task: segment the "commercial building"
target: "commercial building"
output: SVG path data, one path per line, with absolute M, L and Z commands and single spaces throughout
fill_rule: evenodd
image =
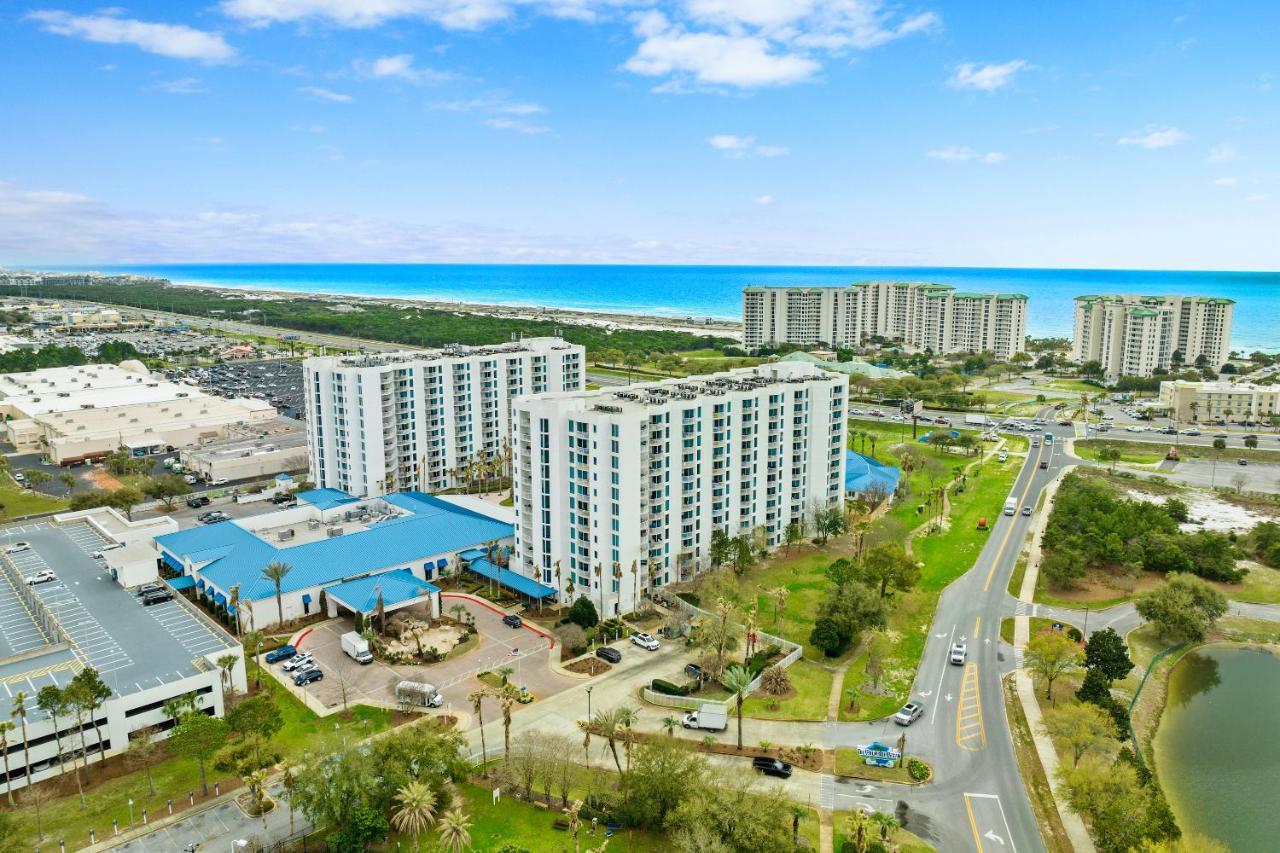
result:
M 0 715 L 10 720 L 20 693 L 25 694 L 26 742 L 17 728 L 7 736 L 7 762 L 0 766 L 0 779 L 13 790 L 56 775 L 78 762 L 82 753 L 90 763 L 123 752 L 137 732 L 150 728 L 164 738 L 175 723 L 164 711 L 166 701 L 192 694 L 199 712 L 222 715 L 225 689 L 247 689 L 242 651 L 235 639 L 179 596 L 149 607 L 121 584 L 105 581 L 103 567 L 91 555 L 114 541 L 95 520 L 73 512 L 48 523 L 26 526 L 19 535 L 29 547 L 0 557 L 0 677 L 5 688 L 0 694 Z M 92 666 L 112 693 L 91 716 L 66 713 L 55 719 L 36 707 L 36 695 L 46 687 L 65 688 L 78 673 Z M 53 571 L 54 579 L 31 586 L 24 579 L 46 570 Z M 17 542 L 17 530 L 4 534 L 5 546 Z
M 229 427 L 224 438 L 209 441 L 183 449 L 179 459 L 185 470 L 206 481 L 235 481 L 253 478 L 262 478 L 282 472 L 301 472 L 308 466 L 307 435 L 302 423 L 286 418 L 275 418 Z
M 141 363 L 127 360 L 119 365 L 93 364 L 0 375 L 0 410 L 5 438 L 21 451 L 41 450 L 55 463 L 64 464 L 101 456 L 123 446 L 139 455 L 219 437 L 232 425 L 273 418 L 277 412 L 266 400 L 214 398 L 192 387 L 153 377 Z
M 1280 416 L 1280 385 L 1258 385 L 1246 382 L 1234 383 L 1222 381 L 1193 382 L 1177 380 L 1160 382 L 1159 406 L 1170 411 L 1174 418 L 1183 421 L 1214 420 L 1226 420 L 1270 422 L 1273 417 Z
M 876 338 L 899 343 L 909 348 L 943 354 L 989 351 L 1006 360 L 1025 348 L 1028 297 L 1018 294 L 956 292 L 951 286 L 914 282 L 870 281 L 838 286 L 746 287 L 743 292 L 744 346 L 749 350 L 786 343 L 807 346 L 861 347 Z
M 585 377 L 584 347 L 547 337 L 484 347 L 455 346 L 434 350 L 312 358 L 304 361 L 304 383 L 312 476 L 318 485 L 366 497 L 412 489 L 433 491 L 458 485 L 468 478 L 467 465 L 479 460 L 503 460 L 508 452 L 511 400 L 526 394 L 582 390 Z
M 345 586 L 335 598 L 327 595 L 329 588 L 394 572 L 382 590 L 387 611 L 422 601 L 429 603 L 432 617 L 440 614 L 439 588 L 430 581 L 458 568 L 460 552 L 489 545 L 510 546 L 513 526 L 501 520 L 499 511 L 489 514 L 415 491 L 362 499 L 336 490 L 320 488 L 299 494 L 299 505 L 246 518 L 220 522 L 155 537 L 155 556 L 180 577 L 170 583 L 195 589 L 197 595 L 237 617 L 231 591 L 236 588 L 245 630 L 260 629 L 322 611 L 336 617 L 340 603 L 368 600 L 356 594 L 365 587 Z M 262 570 L 277 561 L 290 567 L 281 584 L 278 610 L 275 583 L 265 577 Z M 393 599 L 391 583 L 400 594 L 416 583 L 417 594 Z
M 1076 297 L 1072 357 L 1078 364 L 1098 360 L 1108 381 L 1121 376 L 1152 376 L 1157 369 L 1169 370 L 1177 362 L 1188 365 L 1197 364 L 1216 370 L 1228 360 L 1234 300 L 1215 297 L 1147 296 L 1127 294 L 1123 295 L 1089 295 Z
M 783 542 L 785 529 L 793 521 L 842 504 L 844 492 L 847 377 L 809 364 L 777 363 L 687 379 L 675 379 L 612 390 L 544 394 L 516 399 L 513 416 L 515 508 L 517 519 L 512 569 L 556 590 L 563 601 L 588 594 L 606 615 L 628 612 L 649 588 L 690 579 L 709 565 L 713 532 L 759 535 L 770 548 Z

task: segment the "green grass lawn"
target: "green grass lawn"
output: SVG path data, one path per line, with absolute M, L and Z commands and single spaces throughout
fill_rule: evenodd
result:
M 1000 638 L 1009 645 L 1014 645 L 1014 618 L 1006 618 L 1001 620 L 1000 627 Z M 1029 636 L 1035 636 L 1041 631 L 1056 624 L 1054 620 L 1041 617 L 1030 617 Z M 1066 623 L 1062 623 L 1068 627 L 1076 627 Z
M 1016 598 L 1019 596 L 1026 571 L 1028 558 L 1025 554 L 1020 554 L 1016 562 L 1007 587 L 1008 593 Z
M 67 500 L 19 487 L 9 474 L 0 476 L 0 518 L 15 518 L 40 513 L 50 512 L 66 509 L 69 505 Z
M 922 839 L 905 829 L 899 828 L 893 831 L 890 836 L 890 842 L 902 853 L 930 853 L 936 849 Z M 846 842 L 852 845 L 851 832 L 851 812 L 837 812 L 833 814 L 834 828 L 834 850 L 838 853 L 843 850 Z M 877 827 L 872 827 L 873 833 L 871 837 L 875 839 L 879 838 Z
M 867 764 L 865 759 L 853 748 L 836 748 L 834 752 L 834 775 L 876 781 L 886 781 L 910 784 L 914 781 L 907 770 L 905 760 L 895 767 L 882 767 Z
M 1041 384 L 1049 388 L 1064 391 L 1087 394 L 1091 397 L 1097 394 L 1105 393 L 1105 389 L 1090 384 L 1080 380 L 1064 379 L 1054 379 L 1050 381 L 1036 384 Z
M 1134 464 L 1151 464 L 1163 460 L 1167 449 L 1162 445 L 1106 439 L 1077 440 L 1073 446 L 1077 456 L 1091 461 L 1100 462 L 1099 452 L 1105 449 L 1118 449 L 1122 455 L 1119 461 Z
M 465 802 L 464 810 L 471 820 L 472 851 L 495 851 L 507 844 L 513 844 L 535 853 L 565 853 L 575 850 L 574 840 L 568 831 L 553 829 L 553 823 L 561 814 L 560 810 L 539 808 L 508 796 L 502 796 L 496 806 L 492 801 L 492 794 L 488 789 L 466 783 L 458 788 Z M 640 830 L 612 839 L 609 849 L 628 850 L 628 835 L 639 851 L 664 851 L 672 849 L 670 844 L 661 834 Z M 589 820 L 580 832 L 579 842 L 582 849 L 598 847 L 603 837 L 605 827 L 600 826 L 595 836 L 591 835 Z
M 761 695 L 750 696 L 744 703 L 744 715 L 758 719 L 819 721 L 827 719 L 827 709 L 831 687 L 834 676 L 832 672 L 806 660 L 800 660 L 787 669 L 796 693 L 791 697 L 779 699 Z M 776 708 L 770 706 L 776 704 Z
M 1231 600 L 1260 604 L 1273 604 L 1280 603 L 1280 571 L 1255 563 L 1249 563 L 1247 574 L 1242 585 L 1218 585 Z

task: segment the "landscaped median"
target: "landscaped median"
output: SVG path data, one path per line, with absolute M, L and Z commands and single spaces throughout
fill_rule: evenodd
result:
M 856 749 L 846 748 L 836 748 L 834 752 L 834 774 L 839 777 L 852 778 L 880 782 L 888 782 L 912 785 L 925 784 L 933 779 L 933 768 L 926 762 L 913 756 L 905 755 L 897 761 L 895 766 L 887 767 L 870 764 Z

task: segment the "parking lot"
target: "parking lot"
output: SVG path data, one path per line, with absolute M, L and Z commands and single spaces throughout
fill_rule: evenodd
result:
M 0 658 L 29 653 L 52 643 L 32 615 L 25 601 L 21 596 L 8 572 L 0 573 Z M 10 561 L 15 561 L 19 554 L 7 556 Z
M 219 632 L 178 599 L 146 608 L 138 597 L 120 588 L 106 572 L 104 563 L 90 556 L 106 543 L 87 523 L 58 527 L 48 524 L 34 524 L 5 530 L 4 542 L 27 541 L 32 548 L 7 556 L 25 578 L 42 570 L 51 569 L 56 579 L 32 586 L 33 591 L 59 622 L 80 662 L 97 670 L 117 694 L 126 694 L 190 675 L 207 664 L 195 660 L 235 645 L 233 639 Z
M 285 416 L 297 418 L 305 417 L 305 404 L 302 385 L 303 375 L 301 362 L 297 360 L 269 360 L 229 362 L 213 366 L 167 371 L 169 378 L 176 380 L 189 379 L 194 381 L 206 392 L 228 397 L 252 397 L 268 400 Z
M 441 710 L 447 713 L 450 709 L 470 711 L 469 694 L 483 685 L 473 677 L 478 673 L 510 665 L 515 671 L 510 680 L 542 700 L 573 685 L 577 681 L 553 671 L 550 666 L 550 642 L 528 627 L 513 629 L 501 624 L 502 614 L 463 598 L 445 597 L 445 610 L 459 603 L 474 617 L 479 635 L 479 644 L 456 658 L 431 665 L 390 665 L 380 661 L 367 665 L 359 665 L 341 650 L 340 636 L 354 628 L 350 618 L 342 618 L 317 625 L 299 642 L 300 651 L 312 653 L 314 661 L 324 673 L 324 679 L 305 686 L 309 695 L 329 708 L 341 707 L 344 687 L 348 703 L 362 702 L 387 706 L 396 704 L 395 687 L 401 679 L 433 684 L 444 696 L 445 704 Z M 269 667 L 290 689 L 297 691 L 291 681 L 291 675 L 276 664 Z M 486 702 L 485 717 L 498 712 L 496 701 L 491 708 Z

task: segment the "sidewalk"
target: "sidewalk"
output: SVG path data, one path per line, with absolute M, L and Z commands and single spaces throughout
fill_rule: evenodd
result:
M 167 819 L 155 821 L 143 831 L 141 827 L 117 837 L 105 839 L 88 850 L 154 851 L 158 853 L 179 853 L 190 844 L 197 843 L 211 850 L 230 850 L 239 839 L 249 841 L 249 849 L 266 846 L 290 836 L 289 808 L 282 787 L 277 784 L 268 788 L 269 795 L 278 803 L 273 811 L 260 818 L 251 818 L 235 803 L 235 796 L 246 793 L 243 788 L 214 799 L 205 807 Z M 312 828 L 305 816 L 297 811 L 294 817 L 295 833 Z

